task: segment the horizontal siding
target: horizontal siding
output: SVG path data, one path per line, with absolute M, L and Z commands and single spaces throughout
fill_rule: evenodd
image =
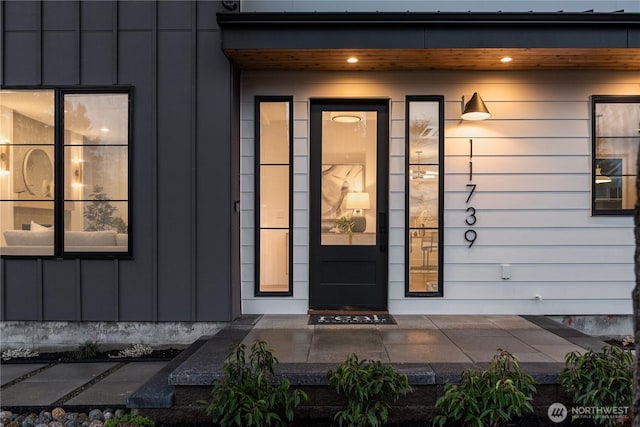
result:
M 241 165 L 246 163 L 241 184 L 244 192 L 252 195 L 253 129 L 253 95 L 294 95 L 296 166 L 294 178 L 302 191 L 294 193 L 294 233 L 308 233 L 308 99 L 316 97 L 382 97 L 391 99 L 390 177 L 389 310 L 396 313 L 435 313 L 614 314 L 631 312 L 630 291 L 634 285 L 633 262 L 634 242 L 632 217 L 591 217 L 591 182 L 590 97 L 595 94 L 626 95 L 639 93 L 640 77 L 637 73 L 619 72 L 484 72 L 294 73 L 246 73 L 242 80 L 241 129 Z M 444 289 L 443 298 L 406 298 L 404 279 L 404 197 L 405 99 L 406 95 L 445 95 L 445 104 Z M 243 273 L 252 274 L 252 242 L 246 240 L 242 253 L 244 310 L 256 312 L 306 311 L 308 290 L 307 238 L 293 235 L 297 250 L 305 251 L 296 257 L 294 296 L 288 299 L 253 299 L 253 279 Z M 473 139 L 473 183 L 478 184 L 470 205 L 476 208 L 476 243 L 470 249 L 464 239 L 469 177 L 469 139 Z M 459 119 L 463 96 L 468 99 L 473 92 L 480 93 L 493 117 L 485 122 L 464 122 Z M 242 232 L 253 233 L 253 205 L 246 204 Z M 511 264 L 512 274 L 509 280 L 501 279 L 501 264 Z M 543 296 L 541 302 L 534 299 L 536 294 Z

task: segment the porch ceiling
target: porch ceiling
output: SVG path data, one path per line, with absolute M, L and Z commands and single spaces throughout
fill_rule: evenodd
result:
M 439 13 L 219 13 L 217 17 L 222 33 L 222 49 L 235 65 L 243 70 L 300 70 L 304 71 L 391 70 L 621 70 L 640 71 L 640 14 L 634 13 Z M 353 55 L 360 60 L 353 65 L 345 61 Z M 504 56 L 512 57 L 513 61 L 505 64 L 499 61 Z
M 425 49 L 224 49 L 225 53 L 236 66 L 243 70 L 340 71 L 378 71 L 453 70 L 501 70 L 505 71 L 526 70 L 607 70 L 640 71 L 640 48 L 450 48 Z M 348 57 L 358 57 L 358 62 L 354 64 L 346 62 Z M 506 56 L 512 57 L 512 61 L 504 64 L 499 60 Z

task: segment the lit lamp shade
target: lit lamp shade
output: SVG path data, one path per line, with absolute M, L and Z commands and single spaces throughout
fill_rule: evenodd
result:
M 346 200 L 346 209 L 353 209 L 352 220 L 354 223 L 353 232 L 364 232 L 366 228 L 366 219 L 362 210 L 370 208 L 370 201 L 369 194 L 365 192 L 355 193 L 357 192 L 347 193 Z
M 597 166 L 595 172 L 595 184 L 611 183 L 613 181 L 610 177 L 606 175 L 602 175 L 601 167 Z
M 469 102 L 465 105 L 464 110 L 461 116 L 462 120 L 467 120 L 476 121 L 485 120 L 491 117 L 490 113 L 480 96 L 477 92 L 475 92 Z

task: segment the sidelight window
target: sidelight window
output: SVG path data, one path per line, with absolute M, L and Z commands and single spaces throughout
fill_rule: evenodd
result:
M 409 96 L 406 101 L 406 191 L 406 296 L 442 296 L 442 238 L 443 184 L 442 176 L 443 164 L 443 98 L 436 96 Z
M 288 97 L 257 97 L 256 102 L 256 132 L 255 136 L 256 180 L 255 216 L 256 220 L 256 295 L 292 295 L 292 237 L 291 233 L 292 213 L 291 185 L 292 179 L 292 99 Z

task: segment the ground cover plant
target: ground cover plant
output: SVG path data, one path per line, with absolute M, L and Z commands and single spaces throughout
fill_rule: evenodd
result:
M 223 376 L 215 382 L 211 395 L 211 401 L 201 401 L 214 422 L 223 427 L 230 426 L 246 427 L 253 426 L 285 426 L 294 419 L 295 408 L 307 400 L 307 394 L 300 390 L 289 391 L 290 383 L 285 377 L 276 381 L 273 368 L 278 362 L 264 341 L 256 341 L 251 348 L 248 364 L 246 358 L 246 346 L 242 344 L 238 345 L 225 362 L 223 366 Z
M 351 355 L 335 369 L 327 372 L 329 387 L 339 394 L 347 398 L 347 407 L 335 414 L 334 418 L 341 426 L 360 427 L 368 426 L 375 427 L 380 426 L 388 420 L 390 402 L 395 402 L 402 396 L 411 391 L 406 375 L 397 373 L 392 366 L 384 364 L 380 361 L 360 361 L 355 353 Z
M 532 397 L 536 390 L 535 381 L 531 376 L 521 371 L 517 357 L 507 351 L 499 349 L 492 359 L 489 368 L 478 372 L 471 370 L 465 370 L 461 375 L 461 384 L 446 384 L 444 394 L 436 401 L 436 406 L 442 413 L 434 418 L 433 424 L 440 426 L 448 425 L 475 426 L 479 427 L 498 426 L 533 412 Z
M 631 350 L 613 346 L 603 346 L 600 352 L 589 351 L 583 354 L 576 352 L 568 353 L 565 358 L 565 367 L 560 374 L 561 384 L 565 391 L 572 395 L 574 405 L 584 408 L 601 408 L 601 412 L 588 413 L 587 422 L 610 426 L 628 424 L 632 401 L 633 385 L 634 357 Z

